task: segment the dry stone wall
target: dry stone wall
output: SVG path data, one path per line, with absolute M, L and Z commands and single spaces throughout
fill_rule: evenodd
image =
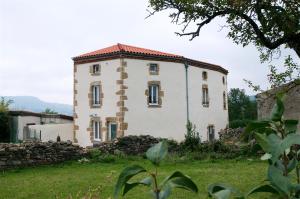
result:
M 32 166 L 46 164 L 50 164 L 57 163 L 69 160 L 73 160 L 78 159 L 87 155 L 83 148 L 82 148 L 77 145 L 73 145 L 71 141 L 63 142 L 54 142 L 48 141 L 50 142 L 29 142 L 17 144 L 0 143 L 0 169 L 3 169 L 19 167 Z

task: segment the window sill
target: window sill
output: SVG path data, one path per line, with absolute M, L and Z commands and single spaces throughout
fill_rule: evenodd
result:
M 161 105 L 157 104 L 148 104 L 148 108 L 161 108 Z
M 92 76 L 100 76 L 101 73 L 99 72 L 97 73 L 91 73 Z
M 91 108 L 101 108 L 101 107 L 100 103 L 98 106 L 98 104 L 96 105 L 92 105 Z
M 209 104 L 203 104 L 202 103 L 203 107 L 208 108 L 209 106 Z
M 159 73 L 157 72 L 151 72 L 148 74 L 153 75 L 159 75 Z

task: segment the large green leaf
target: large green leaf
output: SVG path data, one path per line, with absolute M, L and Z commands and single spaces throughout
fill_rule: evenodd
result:
M 185 175 L 179 171 L 175 171 L 174 173 L 164 179 L 160 186 L 162 190 L 159 197 L 164 198 L 170 195 L 173 188 L 179 188 L 184 189 L 197 193 L 198 191 L 197 185 L 191 180 L 191 178 Z
M 279 193 L 279 192 L 276 188 L 269 184 L 262 184 L 264 185 L 260 185 L 256 187 L 249 191 L 246 195 L 247 196 L 251 195 L 255 193 L 270 193 L 278 195 Z
M 147 159 L 151 161 L 154 165 L 158 166 L 160 163 L 162 159 L 164 159 L 168 152 L 168 148 L 166 140 L 161 142 L 155 145 L 147 150 L 146 155 Z
M 150 186 L 152 183 L 152 177 L 147 177 L 145 178 L 139 182 L 131 183 L 127 183 L 127 182 L 125 183 L 122 195 L 124 196 L 126 193 L 135 187 L 139 185 L 141 185 Z
M 118 198 L 118 196 L 124 186 L 127 186 L 127 188 L 125 189 L 130 189 L 127 192 L 136 185 L 131 185 L 126 182 L 129 180 L 129 179 L 138 174 L 144 172 L 146 172 L 146 170 L 142 167 L 138 165 L 132 165 L 134 166 L 130 166 L 124 169 L 119 176 L 118 180 L 115 186 L 114 194 L 114 198 Z M 129 184 L 127 185 L 126 184 L 126 183 Z
M 212 195 L 215 199 L 229 199 L 231 195 L 232 192 L 228 189 L 224 189 L 226 190 L 222 190 L 217 192 Z
M 235 197 L 236 198 L 240 198 L 240 199 L 244 198 L 240 191 L 233 187 L 229 185 L 220 183 L 216 183 L 209 185 L 208 189 L 208 193 L 210 197 L 214 197 L 218 199 L 226 199 L 226 197 L 229 197 L 233 194 Z M 229 193 L 229 196 L 228 195 Z
M 268 169 L 268 179 L 270 182 L 272 186 L 276 187 L 276 190 L 281 191 L 279 192 L 286 194 L 284 195 L 288 195 L 290 191 L 293 187 L 291 183 L 289 178 L 283 175 L 283 171 L 278 168 L 277 169 L 274 165 L 270 165 Z
M 298 120 L 284 120 L 284 127 L 286 134 L 296 133 L 297 130 Z
M 280 93 L 281 94 L 277 94 L 276 101 L 276 102 L 272 110 L 271 115 L 271 120 L 274 121 L 280 121 L 284 112 L 283 95 L 284 97 L 284 95 Z
M 166 199 L 170 196 L 172 188 L 170 187 L 172 186 L 167 186 L 169 185 L 165 186 L 160 192 L 159 195 L 159 199 Z
M 266 131 L 270 125 L 270 121 L 257 121 L 249 123 L 245 129 L 243 134 L 242 135 L 243 140 L 247 141 L 249 136 L 253 135 L 254 132 L 261 133 L 266 133 Z

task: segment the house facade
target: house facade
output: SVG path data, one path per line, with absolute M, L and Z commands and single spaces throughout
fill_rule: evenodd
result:
M 227 70 L 217 65 L 207 63 L 186 58 L 182 56 L 121 44 L 120 44 L 81 55 L 73 58 L 74 64 L 74 141 L 83 146 L 88 146 L 104 141 L 108 141 L 120 136 L 131 135 L 149 134 L 155 137 L 170 138 L 180 141 L 184 139 L 187 121 L 191 121 L 195 125 L 203 141 L 217 139 L 219 131 L 227 126 L 228 122 L 227 99 Z

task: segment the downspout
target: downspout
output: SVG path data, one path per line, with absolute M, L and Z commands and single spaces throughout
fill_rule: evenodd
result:
M 189 121 L 189 99 L 188 84 L 188 67 L 189 67 L 186 60 L 185 60 L 184 64 L 185 66 L 185 70 L 186 86 L 186 107 L 187 121 L 187 125 Z

